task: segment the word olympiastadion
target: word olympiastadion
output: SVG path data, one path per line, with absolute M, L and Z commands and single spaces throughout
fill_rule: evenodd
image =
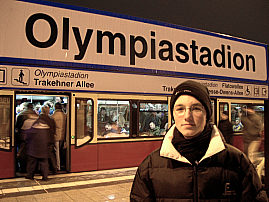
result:
M 96 57 L 100 54 L 103 54 L 103 39 L 106 38 L 106 43 L 109 47 L 104 48 L 111 55 L 119 54 L 122 56 L 129 56 L 129 64 L 132 66 L 136 65 L 136 61 L 137 59 L 166 61 L 171 62 L 175 61 L 181 63 L 191 63 L 194 65 L 199 65 L 211 67 L 223 68 L 254 72 L 256 71 L 256 62 L 255 55 L 250 53 L 246 54 L 238 51 L 233 52 L 231 44 L 221 44 L 216 48 L 209 47 L 201 45 L 195 39 L 191 39 L 186 42 L 172 42 L 172 40 L 162 39 L 157 40 L 157 32 L 149 30 L 150 35 L 146 36 L 134 35 L 130 34 L 127 38 L 125 33 L 117 32 L 112 33 L 110 30 L 96 30 L 87 28 L 83 39 L 80 28 L 74 26 L 70 28 L 70 19 L 64 16 L 62 22 L 62 40 L 58 34 L 58 28 L 57 23 L 53 17 L 44 13 L 36 13 L 29 17 L 26 22 L 26 39 L 34 46 L 40 48 L 48 48 L 54 45 L 57 40 L 61 40 L 62 46 L 62 50 L 70 50 L 70 34 L 73 30 L 73 36 L 77 47 L 71 47 L 78 49 L 78 54 L 74 56 L 74 60 L 80 61 L 84 59 L 84 57 Z M 40 41 L 35 37 L 34 24 L 40 20 L 48 21 L 50 34 L 48 40 L 44 41 Z M 97 54 L 93 55 L 87 55 L 86 53 L 88 49 L 95 50 Z M 97 43 L 89 43 L 95 39 Z M 115 42 L 120 43 L 116 47 Z M 92 44 L 97 44 L 94 48 Z M 115 47 L 120 49 L 115 51 Z M 129 51 L 127 53 L 127 47 L 129 47 Z

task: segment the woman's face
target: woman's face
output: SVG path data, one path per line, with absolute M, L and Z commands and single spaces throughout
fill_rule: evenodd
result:
M 188 95 L 182 95 L 180 96 L 179 96 L 175 103 L 173 111 L 174 121 L 175 119 L 175 124 L 177 128 L 183 135 L 186 139 L 190 139 L 198 135 L 204 130 L 206 123 L 206 111 L 203 106 L 197 99 L 192 96 Z

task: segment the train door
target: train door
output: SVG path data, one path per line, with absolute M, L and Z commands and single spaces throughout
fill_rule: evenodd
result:
M 97 110 L 95 106 L 97 102 L 96 95 L 85 93 L 73 93 L 72 98 L 71 117 L 73 117 L 71 120 L 71 129 L 72 127 L 71 134 L 71 156 L 70 171 L 73 172 L 93 170 L 97 170 L 97 135 L 94 135 L 94 131 L 97 127 L 97 122 L 93 120 L 97 118 Z
M 0 157 L 1 161 L 0 168 L 0 178 L 7 178 L 14 177 L 14 152 L 13 147 L 14 143 L 13 134 L 13 126 L 12 121 L 13 111 L 13 99 L 14 95 L 13 91 L 2 91 L 1 89 L 0 94 Z
M 232 125 L 233 134 L 231 140 L 231 144 L 239 149 L 245 153 L 250 159 L 256 167 L 259 175 L 264 176 L 264 100 L 253 100 L 221 99 L 217 99 L 217 124 L 221 119 L 222 114 L 225 110 L 228 114 L 229 119 Z M 247 133 L 243 132 L 246 128 Z
M 55 108 L 55 104 L 60 103 L 58 110 L 62 111 L 65 115 L 65 120 L 62 127 L 65 131 L 65 135 L 60 142 L 59 151 L 59 155 L 57 158 L 57 152 L 54 153 L 55 157 L 60 164 L 59 169 L 58 167 L 58 172 L 64 172 L 69 171 L 69 147 L 70 143 L 69 126 L 69 104 L 70 100 L 68 94 L 51 94 L 47 93 L 45 94 L 29 93 L 25 93 L 17 92 L 15 96 L 15 108 L 16 126 L 18 123 L 17 117 L 23 113 L 26 109 L 27 103 L 33 103 L 33 109 L 37 115 L 41 113 L 42 106 L 47 105 L 50 109 L 49 115 L 54 118 Z M 15 161 L 16 168 L 16 175 L 22 175 L 25 171 L 26 159 L 24 155 L 23 146 L 21 146 L 20 136 L 15 135 L 15 142 L 17 143 L 15 146 L 15 152 L 17 157 Z M 56 123 L 56 131 L 58 126 Z M 52 172 L 51 164 L 50 169 Z M 56 118 L 55 122 L 57 122 Z

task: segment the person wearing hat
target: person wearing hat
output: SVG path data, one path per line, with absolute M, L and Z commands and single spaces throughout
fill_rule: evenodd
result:
M 229 144 L 232 144 L 233 127 L 232 123 L 229 120 L 229 115 L 228 111 L 224 111 L 220 113 L 220 120 L 218 126 L 219 129 L 224 137 L 225 141 Z
M 212 111 L 211 102 L 208 89 L 199 83 L 194 81 L 189 80 L 182 83 L 175 88 L 171 98 L 170 107 L 172 118 L 175 122 L 165 136 L 161 148 L 154 151 L 144 159 L 138 168 L 133 182 L 130 194 L 130 201 L 214 201 L 267 201 L 267 197 L 256 171 L 253 165 L 243 152 L 228 144 L 224 140 L 218 128 L 210 122 Z

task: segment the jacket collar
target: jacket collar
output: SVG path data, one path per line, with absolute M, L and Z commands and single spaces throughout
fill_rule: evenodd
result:
M 162 144 L 160 152 L 160 156 L 170 158 L 178 161 L 187 163 L 191 164 L 190 162 L 175 149 L 172 143 L 172 141 L 174 133 L 175 127 L 175 123 L 169 130 L 165 136 Z M 225 146 L 220 133 L 216 125 L 213 125 L 213 128 L 210 141 L 209 146 L 205 154 L 201 159 L 199 162 L 199 163 L 205 159 L 214 155 L 224 150 L 225 148 Z

